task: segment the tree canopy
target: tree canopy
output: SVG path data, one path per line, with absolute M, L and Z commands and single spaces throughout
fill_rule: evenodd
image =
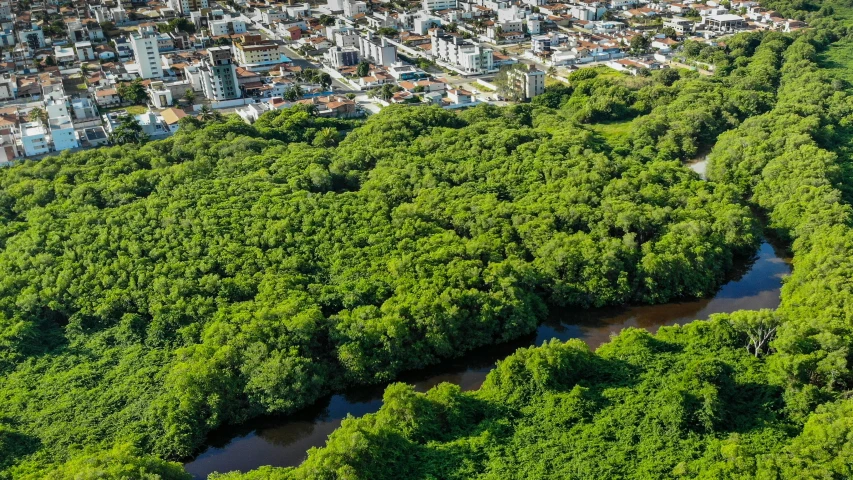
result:
M 480 391 L 468 393 L 444 384 L 423 395 L 400 383 L 388 387 L 381 412 L 348 421 L 299 468 L 251 471 L 245 478 L 744 478 L 842 478 L 850 473 L 850 404 L 851 292 L 850 135 L 852 97 L 818 65 L 818 52 L 839 37 L 830 25 L 793 35 L 770 32 L 740 35 L 721 48 L 714 76 L 685 72 L 635 77 L 586 68 L 525 106 L 479 106 L 456 114 L 437 107 L 389 107 L 365 121 L 320 118 L 306 105 L 268 112 L 250 127 L 234 116 L 211 120 L 183 119 L 177 135 L 164 140 L 67 153 L 0 171 L 0 476 L 19 478 L 183 478 L 173 461 L 194 454 L 212 429 L 267 413 L 289 413 L 345 386 L 391 381 L 399 373 L 531 332 L 552 306 L 590 307 L 667 301 L 713 294 L 738 256 L 752 255 L 760 235 L 754 208 L 794 253 L 795 269 L 776 311 L 736 312 L 684 327 L 663 328 L 657 336 L 630 328 L 594 353 L 577 340 L 520 350 L 499 364 Z M 682 163 L 710 150 L 707 183 Z

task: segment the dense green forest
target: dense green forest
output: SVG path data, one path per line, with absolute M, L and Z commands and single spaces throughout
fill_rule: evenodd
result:
M 387 381 L 403 370 L 420 367 L 483 345 L 530 333 L 552 305 L 587 307 L 707 295 L 717 289 L 736 256 L 751 255 L 757 242 L 756 223 L 734 188 L 702 181 L 667 154 L 651 160 L 622 156 L 589 130 L 568 120 L 575 108 L 564 106 L 531 105 L 500 109 L 485 105 L 457 115 L 437 108 L 389 108 L 360 125 L 317 118 L 302 107 L 268 114 L 252 127 L 235 118 L 212 122 L 185 121 L 180 133 L 165 141 L 65 155 L 0 171 L 3 217 L 0 294 L 4 378 L 0 400 L 4 418 L 4 466 L 10 476 L 41 476 L 46 463 L 76 456 L 80 447 L 96 456 L 144 452 L 172 460 L 192 454 L 212 428 L 268 412 L 291 412 L 344 385 Z M 710 110 L 730 112 L 732 123 L 749 115 L 716 89 Z M 661 87 L 660 79 L 648 78 L 633 86 L 633 97 Z M 702 90 L 689 79 L 667 89 Z M 337 131 L 353 129 L 337 146 Z M 603 80 L 589 77 L 578 85 L 601 84 Z
M 849 35 L 844 26 L 832 20 L 833 10 L 808 4 L 780 5 L 790 15 L 811 20 L 816 28 L 794 35 L 740 34 L 712 55 L 718 69 L 710 83 L 720 82 L 737 90 L 721 89 L 721 95 L 737 95 L 756 112 L 744 119 L 724 110 L 703 118 L 703 105 L 685 112 L 683 102 L 708 101 L 715 91 L 707 86 L 692 92 L 687 79 L 676 80 L 674 96 L 634 120 L 629 138 L 613 138 L 611 155 L 635 158 L 646 164 L 686 155 L 712 142 L 708 174 L 715 188 L 732 188 L 766 218 L 768 228 L 789 244 L 794 257 L 794 273 L 782 290 L 782 306 L 776 311 L 743 311 L 715 316 L 709 321 L 661 329 L 656 335 L 630 328 L 593 353 L 579 340 L 520 350 L 499 363 L 480 390 L 466 393 L 447 383 L 422 394 L 402 383 L 388 386 L 380 412 L 346 420 L 322 449 L 312 449 L 299 468 L 264 468 L 245 474 L 213 475 L 218 480 L 292 479 L 507 478 L 683 478 L 840 479 L 853 477 L 853 402 L 848 394 L 853 384 L 853 220 L 850 153 L 853 146 L 853 99 L 846 84 L 819 65 L 820 52 Z M 690 132 L 698 124 L 708 138 Z M 687 134 L 674 136 L 681 127 Z
M 266 413 L 288 413 L 349 385 L 390 381 L 400 372 L 531 332 L 553 306 L 590 307 L 659 302 L 714 293 L 737 257 L 751 255 L 760 237 L 753 207 L 794 252 L 795 268 L 777 312 L 742 312 L 651 334 L 630 329 L 594 353 L 577 341 L 521 350 L 499 364 L 480 391 L 467 393 L 445 384 L 423 395 L 402 384 L 389 386 L 381 412 L 348 421 L 298 469 L 260 469 L 244 478 L 407 478 L 684 477 L 841 478 L 853 474 L 851 403 L 844 394 L 851 385 L 853 243 L 849 154 L 853 139 L 853 96 L 817 63 L 818 53 L 848 33 L 827 10 L 778 5 L 811 20 L 816 27 L 798 34 L 756 33 L 737 36 L 707 56 L 719 67 L 714 77 L 673 70 L 632 77 L 592 68 L 573 73 L 570 86 L 553 88 L 530 104 L 501 108 L 483 105 L 457 114 L 436 108 L 389 107 L 365 122 L 324 119 L 301 107 L 267 113 L 252 127 L 233 117 L 183 121 L 180 132 L 166 140 L 61 155 L 0 170 L 0 442 L 0 478 L 186 478 L 176 461 L 195 453 L 211 429 Z M 710 148 L 709 183 L 701 180 L 681 163 Z M 629 135 L 602 135 L 596 123 L 631 121 Z

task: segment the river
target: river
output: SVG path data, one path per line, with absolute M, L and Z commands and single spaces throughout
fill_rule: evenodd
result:
M 538 345 L 552 338 L 563 340 L 579 337 L 595 348 L 626 327 L 638 327 L 654 332 L 661 326 L 687 323 L 696 319 L 707 319 L 711 314 L 746 309 L 777 308 L 783 276 L 790 274 L 790 265 L 770 243 L 763 242 L 754 258 L 743 262 L 734 269 L 728 282 L 711 298 L 654 305 L 583 310 L 571 309 L 553 311 L 549 319 L 538 327 L 536 333 L 509 343 L 480 348 L 458 359 L 449 360 L 431 368 L 404 374 L 398 380 L 413 384 L 421 392 L 444 381 L 459 384 L 465 391 L 478 388 L 497 361 L 507 356 L 520 347 Z M 384 385 L 370 387 L 362 387 L 328 397 L 295 415 L 259 418 L 241 425 L 224 427 L 210 435 L 207 448 L 195 459 L 185 464 L 186 470 L 199 480 L 213 472 L 246 471 L 265 465 L 295 466 L 305 460 L 307 449 L 324 445 L 328 436 L 348 414 L 358 416 L 377 411 L 380 407 Z

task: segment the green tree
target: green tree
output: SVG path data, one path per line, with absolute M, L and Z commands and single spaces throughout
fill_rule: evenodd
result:
M 133 115 L 126 115 L 121 117 L 119 123 L 112 132 L 110 136 L 111 141 L 117 145 L 132 144 L 140 144 L 145 142 L 148 138 L 138 120 Z
M 289 101 L 294 102 L 303 98 L 303 89 L 297 84 L 295 84 L 286 90 L 284 95 L 284 99 Z
M 630 43 L 630 48 L 629 50 L 631 54 L 638 55 L 643 54 L 647 52 L 651 43 L 649 39 L 642 34 L 637 34 L 632 37 Z
M 117 94 L 122 100 L 134 104 L 144 104 L 147 102 L 148 98 L 145 88 L 140 79 L 136 79 L 131 82 L 120 84 L 117 88 Z
M 367 77 L 370 71 L 370 65 L 369 63 L 365 61 L 361 61 L 358 65 L 357 67 L 356 74 L 358 77 Z
M 33 122 L 38 122 L 44 125 L 46 125 L 48 121 L 48 116 L 46 111 L 39 107 L 35 107 L 29 111 L 28 116 L 29 120 Z

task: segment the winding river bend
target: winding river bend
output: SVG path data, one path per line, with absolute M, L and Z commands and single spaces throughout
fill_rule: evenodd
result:
M 782 279 L 791 272 L 790 264 L 781 255 L 781 250 L 764 241 L 754 258 L 741 262 L 733 271 L 728 282 L 711 298 L 655 305 L 582 310 L 558 310 L 531 335 L 509 343 L 485 347 L 471 352 L 462 358 L 449 360 L 430 368 L 402 375 L 398 380 L 413 384 L 422 392 L 442 382 L 458 383 L 465 391 L 478 388 L 497 361 L 507 356 L 520 347 L 538 345 L 552 338 L 563 340 L 579 337 L 595 348 L 626 327 L 642 328 L 655 332 L 661 326 L 687 323 L 696 319 L 707 319 L 711 314 L 730 312 L 742 309 L 776 308 L 779 304 Z M 213 472 L 246 471 L 265 465 L 295 466 L 304 461 L 308 448 L 324 445 L 328 436 L 348 414 L 358 416 L 377 411 L 380 407 L 384 385 L 355 388 L 342 394 L 333 395 L 294 415 L 283 417 L 264 417 L 241 425 L 221 428 L 209 436 L 207 448 L 195 459 L 185 464 L 186 470 L 199 480 Z

